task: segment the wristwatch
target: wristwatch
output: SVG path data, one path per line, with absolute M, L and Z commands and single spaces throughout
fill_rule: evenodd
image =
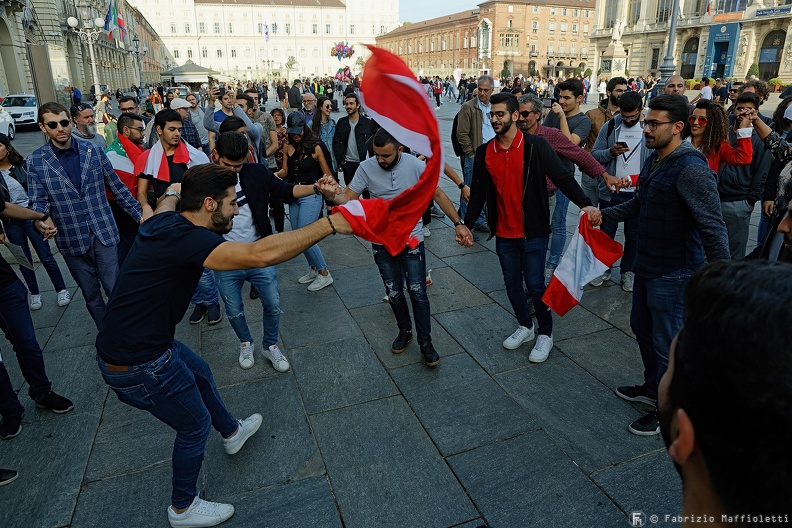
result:
M 461 219 L 460 221 L 454 222 L 453 225 L 455 228 L 459 226 L 464 225 L 464 223 Z
M 466 186 L 464 182 L 460 182 L 458 185 L 458 188 L 461 190 Z
M 165 192 L 165 196 L 175 196 L 180 202 L 180 195 L 178 192 L 171 190 L 169 190 Z

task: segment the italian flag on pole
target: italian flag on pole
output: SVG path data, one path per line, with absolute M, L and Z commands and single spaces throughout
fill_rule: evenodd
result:
M 597 277 L 602 275 L 622 256 L 623 252 L 621 244 L 613 240 L 605 233 L 590 226 L 585 213 L 581 212 L 578 227 L 559 265 L 556 269 L 542 299 L 547 306 L 561 317 L 577 305 L 582 297 L 584 286 Z

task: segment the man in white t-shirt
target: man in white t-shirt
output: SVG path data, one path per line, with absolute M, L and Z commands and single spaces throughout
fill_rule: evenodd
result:
M 713 100 L 713 93 L 712 88 L 710 85 L 710 79 L 706 77 L 702 77 L 702 86 L 699 95 L 689 104 L 693 105 L 700 100 Z
M 392 345 L 392 353 L 401 354 L 412 339 L 412 324 L 406 299 L 403 290 L 403 284 L 406 280 L 414 316 L 418 342 L 425 364 L 431 368 L 439 364 L 440 358 L 431 341 L 431 324 L 429 300 L 426 291 L 426 262 L 422 223 L 419 217 L 411 235 L 421 242 L 414 248 L 407 247 L 396 256 L 391 256 L 383 245 L 372 244 L 375 259 L 385 286 L 400 331 Z M 357 199 L 366 189 L 373 198 L 392 199 L 417 183 L 425 167 L 425 163 L 411 154 L 403 153 L 404 147 L 386 131 L 381 128 L 375 134 L 373 140 L 374 157 L 361 162 L 353 178 L 342 193 L 332 180 L 324 178 L 319 185 L 325 197 L 337 204 Z M 434 200 L 453 223 L 455 227 L 455 238 L 459 244 L 468 247 L 473 244 L 472 234 L 459 217 L 452 203 L 438 186 L 434 195 Z
M 610 201 L 601 203 L 603 210 L 634 198 L 637 181 L 644 161 L 652 152 L 646 148 L 641 121 L 643 107 L 641 94 L 635 92 L 627 92 L 619 98 L 619 114 L 601 128 L 591 153 L 593 157 L 606 167 L 607 172 L 622 180 L 629 179 L 632 184 L 611 195 Z M 624 222 L 624 233 L 625 237 L 624 252 L 620 265 L 621 284 L 624 291 L 631 292 L 633 288 L 635 262 L 637 255 L 638 218 Z M 619 223 L 603 220 L 601 229 L 613 239 Z

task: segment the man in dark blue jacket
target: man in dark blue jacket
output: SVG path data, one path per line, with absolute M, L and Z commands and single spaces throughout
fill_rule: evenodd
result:
M 685 285 L 694 272 L 706 262 L 730 258 L 727 235 L 717 191 L 717 175 L 709 168 L 705 156 L 682 139 L 689 115 L 687 100 L 680 95 L 663 95 L 651 98 L 650 111 L 644 121 L 644 135 L 646 147 L 655 151 L 643 163 L 635 195 L 630 201 L 602 210 L 603 220 L 615 222 L 638 218 L 638 247 L 630 325 L 637 339 L 644 366 L 644 381 L 642 385 L 617 387 L 616 394 L 623 399 L 647 404 L 654 407 L 648 414 L 629 425 L 630 432 L 637 435 L 655 435 L 660 433 L 657 400 L 658 383 L 668 367 L 668 356 L 671 342 L 682 326 Z

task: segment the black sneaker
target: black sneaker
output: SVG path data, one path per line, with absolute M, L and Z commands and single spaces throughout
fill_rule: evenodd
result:
M 635 435 L 646 436 L 651 436 L 660 434 L 659 413 L 656 408 L 643 417 L 633 422 L 628 426 L 628 430 Z
M 67 413 L 73 409 L 74 405 L 70 400 L 51 391 L 42 398 L 36 400 L 36 407 L 49 409 L 53 412 L 59 414 Z
M 648 405 L 657 406 L 657 399 L 651 395 L 646 387 L 642 385 L 637 385 L 635 386 L 622 386 L 617 388 L 615 392 L 618 396 L 625 400 L 630 401 L 643 403 Z
M 208 306 L 208 324 L 213 325 L 219 323 L 223 317 L 220 308 L 219 304 L 213 304 Z
M 259 298 L 259 293 L 256 287 L 252 284 L 251 283 L 250 289 L 250 293 L 249 295 L 250 299 L 254 300 Z
M 422 355 L 426 366 L 430 367 L 434 367 L 440 363 L 440 358 L 438 354 L 434 348 L 431 342 L 420 346 Z
M 207 307 L 204 305 L 195 305 L 194 310 L 189 319 L 189 324 L 199 324 L 203 320 L 207 313 Z
M 10 483 L 17 479 L 18 475 L 17 471 L 5 469 L 0 468 L 0 486 L 2 486 Z
M 399 354 L 403 352 L 406 348 L 408 344 L 412 341 L 412 334 L 411 330 L 400 330 L 399 334 L 392 344 L 392 352 L 395 354 Z
M 11 418 L 4 418 L 2 422 L 0 422 L 0 439 L 7 440 L 15 437 L 20 434 L 22 429 L 21 424 L 22 416 Z

